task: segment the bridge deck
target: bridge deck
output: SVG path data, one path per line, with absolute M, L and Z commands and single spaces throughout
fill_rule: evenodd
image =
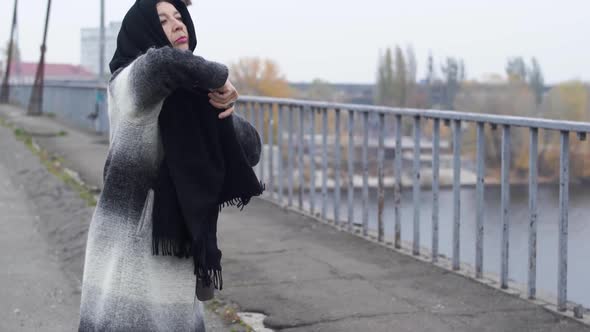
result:
M 294 213 L 285 211 L 268 202 L 256 199 L 243 212 L 228 208 L 222 215 L 219 236 L 223 253 L 224 283 L 225 287 L 220 296 L 239 305 L 243 311 L 261 312 L 267 315 L 266 323 L 269 328 L 285 331 L 520 331 L 590 331 L 588 327 L 556 315 L 538 306 L 426 263 L 418 261 Z M 107 147 L 100 143 L 101 137 L 75 130 L 48 118 L 24 118 L 16 113 L 18 109 L 0 106 L 0 115 L 26 129 L 44 134 L 35 138 L 36 142 L 46 149 L 63 157 L 65 165 L 77 171 L 91 184 L 100 186 L 99 180 Z M 49 134 L 67 130 L 67 135 L 53 137 Z

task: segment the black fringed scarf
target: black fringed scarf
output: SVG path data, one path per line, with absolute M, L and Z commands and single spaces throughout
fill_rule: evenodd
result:
M 153 216 L 152 250 L 154 255 L 173 255 L 179 257 L 192 257 L 194 262 L 194 272 L 197 278 L 197 285 L 222 289 L 223 285 L 221 274 L 221 253 L 217 244 L 217 221 L 220 208 L 230 205 L 242 208 L 250 201 L 251 197 L 260 195 L 264 189 L 248 163 L 237 137 L 231 117 L 223 120 L 218 119 L 219 110 L 215 109 L 209 102 L 207 91 L 200 91 L 190 87 L 175 90 L 164 102 L 159 118 L 159 125 L 164 152 L 164 158 L 157 175 Z M 125 17 L 118 38 L 116 52 L 110 64 L 111 73 L 125 66 L 152 47 L 170 47 L 169 43 L 161 27 L 156 8 L 157 0 L 137 0 Z M 193 23 L 186 7 L 180 0 L 170 1 L 181 14 L 188 31 L 190 50 L 194 51 L 196 44 L 196 36 Z

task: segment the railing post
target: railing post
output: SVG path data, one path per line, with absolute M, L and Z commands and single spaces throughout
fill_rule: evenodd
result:
M 395 123 L 396 139 L 394 157 L 394 171 L 395 175 L 394 196 L 395 225 L 395 234 L 394 245 L 396 249 L 401 249 L 401 208 L 402 174 L 402 160 L 403 156 L 402 135 L 402 119 L 401 115 L 395 115 Z
M 453 128 L 453 212 L 454 219 L 453 226 L 453 253 L 452 266 L 453 270 L 460 270 L 460 236 L 461 214 L 461 200 L 460 196 L 461 190 L 461 160 L 462 124 L 460 120 L 455 120 Z
M 316 184 L 315 158 L 316 154 L 315 149 L 315 134 L 316 120 L 315 122 L 316 115 L 315 108 L 311 108 L 309 113 L 310 113 L 310 126 L 309 138 L 310 142 L 309 145 L 310 167 L 310 185 L 309 189 L 310 205 L 310 212 L 313 216 L 315 214 Z
M 538 128 L 530 128 L 530 144 L 529 167 L 529 236 L 528 279 L 528 299 L 536 299 L 536 268 L 537 246 L 537 206 L 538 174 L 538 168 L 537 164 L 538 160 Z
M 289 106 L 288 111 L 288 156 L 288 205 L 289 207 L 293 206 L 294 173 L 294 148 L 293 144 L 294 128 L 294 121 L 293 112 L 294 114 L 293 106 Z
M 277 172 L 278 180 L 278 203 L 283 204 L 284 189 L 283 166 L 284 162 L 283 144 L 284 140 L 283 133 L 283 113 L 284 107 L 280 104 L 278 104 L 277 134 L 278 158 Z
M 500 281 L 502 289 L 508 289 L 509 251 L 509 229 L 510 225 L 509 221 L 510 203 L 510 167 L 511 143 L 510 126 L 504 124 L 502 134 L 502 145 L 501 152 L 502 156 L 501 165 L 501 205 L 502 227 L 501 260 L 501 270 Z
M 275 197 L 274 174 L 274 106 L 273 102 L 268 104 L 269 110 L 268 132 L 269 160 L 268 165 L 269 189 L 269 193 L 271 200 Z
M 569 192 L 569 131 L 562 131 L 560 141 L 560 180 L 559 203 L 559 224 L 558 241 L 559 245 L 558 262 L 558 302 L 557 306 L 559 311 L 567 311 L 567 264 L 568 260 L 567 256 L 568 236 L 568 214 Z
M 325 220 L 327 217 L 327 200 L 328 196 L 327 191 L 328 165 L 328 151 L 327 147 L 328 129 L 328 114 L 326 108 L 321 108 L 322 118 L 322 199 L 321 218 Z
M 250 118 L 250 123 L 258 130 L 256 123 L 257 122 L 256 120 L 253 103 L 247 102 L 246 105 L 245 105 L 248 111 L 248 114 Z
M 304 138 L 304 117 L 305 111 L 304 107 L 299 107 L 299 127 L 298 150 L 299 172 L 299 181 L 298 202 L 300 210 L 304 210 L 304 185 L 305 187 L 304 176 L 305 169 L 304 160 L 304 147 L 305 143 Z
M 412 253 L 416 256 L 420 254 L 420 210 L 421 204 L 420 200 L 421 188 L 421 164 L 421 119 L 417 115 L 414 119 L 414 140 L 413 163 L 413 204 L 414 208 L 413 215 L 413 246 Z
M 259 103 L 254 104 L 258 106 L 257 108 L 258 122 L 259 132 L 262 144 L 262 157 L 260 162 L 259 173 L 260 181 L 264 182 L 265 173 L 264 169 L 266 162 L 265 164 L 265 160 L 267 157 L 265 153 L 264 154 L 265 138 L 265 134 L 264 109 L 263 104 Z
M 475 277 L 479 279 L 483 277 L 483 263 L 484 237 L 485 189 L 485 139 L 484 122 L 477 122 L 477 138 L 476 136 L 477 143 L 477 172 L 476 195 L 477 212 L 476 217 L 476 251 L 475 264 L 476 268 Z
M 362 158 L 362 174 L 363 179 L 362 198 L 362 232 L 363 236 L 368 236 L 368 219 L 369 197 L 369 189 L 368 178 L 369 174 L 368 157 L 368 153 L 369 123 L 368 125 L 369 113 L 366 111 L 362 112 L 363 120 L 363 135 Z
M 385 126 L 385 113 L 379 113 L 378 151 L 377 156 L 378 182 L 378 241 L 383 243 L 384 239 L 384 222 L 383 218 L 384 206 L 384 195 L 385 197 L 384 188 L 384 148 Z
M 433 176 L 432 193 L 433 191 L 432 202 L 432 259 L 433 263 L 438 262 L 439 244 L 439 190 L 440 158 L 440 120 L 436 118 L 433 125 L 433 147 L 432 151 L 433 155 L 433 162 L 432 166 Z
M 339 109 L 335 109 L 335 136 L 334 140 L 335 156 L 335 169 L 334 182 L 335 186 L 334 191 L 334 220 L 336 225 L 340 225 L 340 217 L 341 195 L 341 137 L 340 139 L 341 131 L 341 114 Z
M 348 166 L 348 186 L 347 190 L 348 196 L 348 217 L 347 224 L 348 231 L 353 231 L 353 222 L 354 216 L 353 212 L 354 192 L 354 159 L 355 154 L 354 139 L 354 111 L 350 110 L 348 112 L 348 156 L 347 160 Z

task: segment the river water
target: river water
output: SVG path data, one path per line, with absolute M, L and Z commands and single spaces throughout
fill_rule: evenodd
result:
M 568 268 L 568 299 L 590 308 L 590 188 L 581 185 L 577 186 L 571 185 L 569 207 Z M 557 293 L 558 219 L 559 186 L 555 185 L 540 185 L 538 192 L 537 279 L 538 293 L 553 296 Z M 511 190 L 509 263 L 509 279 L 526 285 L 528 269 L 528 225 L 529 221 L 528 200 L 528 186 L 512 185 Z M 500 267 L 501 239 L 500 188 L 496 186 L 488 186 L 485 193 L 484 248 L 484 272 L 499 275 Z M 461 261 L 475 266 L 476 192 L 475 188 L 465 187 L 461 191 Z M 440 190 L 439 235 L 439 253 L 448 257 L 452 257 L 453 197 L 452 190 Z M 421 219 L 420 228 L 421 246 L 430 249 L 432 234 L 432 191 L 422 191 L 420 215 Z M 413 237 L 413 208 L 412 189 L 402 192 L 402 241 L 412 242 Z M 386 191 L 384 216 L 386 240 L 393 241 L 395 221 L 392 190 Z M 373 188 L 370 192 L 369 227 L 373 230 L 377 230 L 377 193 Z M 361 190 L 356 190 L 354 200 L 354 223 L 362 223 L 362 207 Z M 344 188 L 341 195 L 340 218 L 347 219 L 347 192 Z M 327 202 L 327 212 L 330 219 L 333 215 L 333 193 L 329 192 Z M 319 189 L 316 194 L 316 212 L 320 210 L 321 202 L 321 194 Z

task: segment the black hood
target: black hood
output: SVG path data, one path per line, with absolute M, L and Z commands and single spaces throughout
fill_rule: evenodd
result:
M 112 74 L 118 69 L 126 66 L 142 54 L 152 47 L 158 48 L 171 45 L 162 28 L 156 6 L 160 0 L 137 0 L 124 17 L 117 39 L 117 48 L 109 66 Z M 192 52 L 196 48 L 197 42 L 195 30 L 193 22 L 189 12 L 185 4 L 179 0 L 170 0 L 169 3 L 173 4 L 181 15 L 183 21 L 186 26 L 189 39 L 189 47 Z

